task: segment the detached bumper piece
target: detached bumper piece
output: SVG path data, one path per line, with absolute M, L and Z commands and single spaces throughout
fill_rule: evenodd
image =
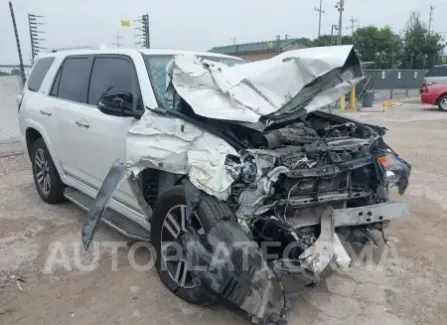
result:
M 321 216 L 321 230 L 320 235 L 313 245 L 306 249 L 300 256 L 301 267 L 305 269 L 316 281 L 319 281 L 321 275 L 332 262 L 334 262 L 337 268 L 346 269 L 351 265 L 351 259 L 342 244 L 338 236 L 335 232 L 334 221 L 334 212 L 331 207 L 327 207 L 323 212 Z
M 408 215 L 408 204 L 404 202 L 389 202 L 386 203 L 356 208 L 340 209 L 333 210 L 331 207 L 327 207 L 321 215 L 320 223 L 321 227 L 320 235 L 313 245 L 306 249 L 300 256 L 301 267 L 317 281 L 319 281 L 322 274 L 332 264 L 338 270 L 342 271 L 350 267 L 351 263 L 351 259 L 336 232 L 336 227 L 357 226 L 362 226 L 402 218 Z

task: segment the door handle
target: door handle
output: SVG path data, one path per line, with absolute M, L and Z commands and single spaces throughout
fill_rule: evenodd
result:
M 89 128 L 89 123 L 85 120 L 77 120 L 75 123 L 80 127 Z
M 51 116 L 52 114 L 52 112 L 44 109 L 41 109 L 40 112 L 42 115 Z

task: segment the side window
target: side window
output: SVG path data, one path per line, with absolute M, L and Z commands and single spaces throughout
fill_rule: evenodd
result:
M 54 61 L 54 57 L 46 57 L 38 60 L 35 65 L 29 77 L 28 82 L 28 89 L 32 91 L 38 91 L 49 69 Z
M 133 64 L 129 61 L 121 58 L 113 57 L 98 57 L 94 60 L 90 84 L 88 99 L 88 103 L 96 106 L 101 97 L 107 94 L 111 95 L 116 94 L 125 95 L 120 97 L 125 101 L 125 105 L 131 106 L 135 100 L 139 101 L 139 98 L 134 98 L 134 96 L 140 94 L 134 94 L 134 84 L 136 81 L 136 73 Z
M 82 103 L 86 103 L 87 99 L 88 82 L 91 68 L 91 59 L 86 57 L 80 57 L 78 58 L 69 58 L 65 60 L 61 69 L 54 83 L 51 94 L 60 98 L 76 101 Z
M 50 96 L 54 96 L 57 97 L 58 93 L 58 92 L 60 81 L 62 70 L 63 69 L 60 69 L 57 74 L 55 79 L 54 79 L 52 88 L 50 94 Z
M 447 77 L 447 66 L 435 66 L 427 72 L 426 76 L 429 77 Z

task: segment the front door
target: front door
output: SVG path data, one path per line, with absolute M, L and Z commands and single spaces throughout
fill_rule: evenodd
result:
M 132 124 L 136 122 L 136 118 L 115 116 L 104 113 L 98 109 L 98 103 L 103 96 L 118 93 L 130 94 L 130 96 L 125 96 L 126 106 L 132 107 L 136 102 L 141 103 L 141 97 L 135 68 L 132 60 L 126 56 L 118 55 L 99 55 L 94 57 L 88 92 L 87 105 L 80 115 L 81 121 L 86 123 L 83 129 L 85 136 L 79 137 L 80 141 L 78 145 L 82 148 L 84 158 L 79 159 L 77 164 L 94 188 L 99 189 L 114 161 L 119 157 L 125 162 L 126 154 L 126 141 L 128 131 Z M 123 182 L 114 195 L 115 200 L 128 206 L 137 211 L 141 210 L 127 183 Z

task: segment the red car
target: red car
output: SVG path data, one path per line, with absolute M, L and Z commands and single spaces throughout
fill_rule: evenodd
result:
M 447 111 L 447 65 L 438 65 L 440 66 L 435 66 L 428 71 L 424 79 L 421 91 L 421 102 L 425 104 L 437 105 L 441 111 Z

